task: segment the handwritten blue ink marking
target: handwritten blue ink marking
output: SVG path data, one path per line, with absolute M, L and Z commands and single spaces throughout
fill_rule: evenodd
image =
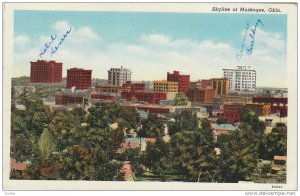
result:
M 236 58 L 239 62 L 242 57 L 244 52 L 245 44 L 246 39 L 250 25 L 249 25 L 248 21 L 246 21 L 246 25 L 247 25 L 243 39 L 243 40 L 240 51 L 238 52 L 241 52 L 236 54 Z
M 257 26 L 260 24 L 264 27 L 264 26 L 261 20 L 259 18 L 256 23 L 254 28 L 249 30 L 252 32 L 249 33 L 249 37 L 253 40 L 250 41 L 250 46 L 246 51 L 246 53 L 250 56 L 252 53 L 254 45 L 255 39 L 255 35 Z
M 66 32 L 63 36 L 58 44 L 58 45 L 53 48 L 51 46 L 51 58 L 52 56 L 52 55 L 56 53 L 56 52 L 64 41 L 65 39 L 71 31 L 72 30 L 70 26 L 70 29 L 67 31 Z
M 45 44 L 43 49 L 41 49 L 41 51 L 39 55 L 40 58 L 42 58 L 42 56 L 46 53 L 48 49 L 56 38 L 56 33 L 53 37 L 53 35 L 51 35 L 51 41 L 50 41 L 46 43 Z

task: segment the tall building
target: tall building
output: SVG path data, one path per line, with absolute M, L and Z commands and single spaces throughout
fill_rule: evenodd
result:
M 246 66 L 237 66 L 237 69 L 223 69 L 224 74 L 224 78 L 225 77 L 229 79 L 229 82 L 230 90 L 235 91 L 248 91 L 255 92 L 256 88 L 256 71 L 250 69 L 250 65 L 248 68 L 248 70 Z
M 49 61 L 39 60 L 36 62 L 29 62 L 31 63 L 30 82 L 33 83 L 60 83 L 62 80 L 62 67 L 63 63 L 59 63 L 54 61 Z
M 193 89 L 189 89 L 187 93 L 187 98 L 188 96 L 189 101 L 193 102 L 204 103 L 212 103 L 214 98 L 214 89 L 205 89 L 195 88 Z
M 154 92 L 176 92 L 177 94 L 178 90 L 178 82 L 162 80 L 155 80 L 157 81 L 153 81 L 153 88 Z
M 92 75 L 92 70 L 87 70 L 75 68 L 72 68 L 67 70 L 67 88 L 70 89 L 74 87 L 76 88 L 74 89 L 91 89 Z
M 215 78 L 211 79 L 212 83 L 212 87 L 215 91 L 215 96 L 228 95 L 229 93 L 229 80 L 226 78 Z
M 169 73 L 168 71 L 167 76 L 167 81 L 171 81 L 178 82 L 178 92 L 181 92 L 185 94 L 189 90 L 190 82 L 190 75 L 183 75 L 178 72 L 180 71 L 173 71 L 173 73 Z
M 123 68 L 121 65 L 121 68 L 111 68 L 108 72 L 108 83 L 111 85 L 116 85 L 121 86 L 127 82 L 131 81 L 131 70 L 129 69 Z

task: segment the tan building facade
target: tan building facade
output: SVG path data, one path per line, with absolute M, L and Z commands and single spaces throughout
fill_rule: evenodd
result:
M 162 80 L 155 80 L 157 81 L 153 81 L 154 92 L 168 92 L 166 93 L 172 92 L 177 93 L 178 91 L 178 82 Z
M 229 80 L 226 78 L 212 78 L 214 79 L 210 79 L 212 80 L 212 84 L 213 88 L 215 91 L 215 96 L 217 96 L 228 95 L 229 93 Z

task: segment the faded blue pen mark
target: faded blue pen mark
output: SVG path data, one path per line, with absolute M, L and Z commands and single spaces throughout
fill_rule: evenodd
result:
M 70 26 L 70 29 L 67 31 L 66 32 L 63 36 L 59 42 L 57 46 L 53 47 L 51 47 L 51 58 L 53 54 L 55 54 L 64 41 L 65 39 L 71 31 L 72 30 Z
M 243 40 L 240 51 L 238 51 L 240 52 L 236 54 L 236 58 L 239 62 L 242 57 L 244 52 L 245 47 L 245 43 L 248 32 L 250 26 L 248 22 L 249 21 L 246 21 L 246 25 L 247 25 L 244 36 L 243 35 Z
M 250 31 L 249 36 L 251 40 L 250 42 L 250 46 L 246 51 L 246 53 L 250 56 L 252 54 L 254 46 L 255 38 L 256 30 L 258 25 L 261 24 L 264 28 L 264 26 L 261 20 L 259 19 L 258 19 L 254 27 L 255 28 L 250 29 Z
M 53 35 L 51 35 L 51 41 L 48 42 L 44 44 L 44 48 L 40 50 L 42 51 L 40 53 L 39 56 L 41 59 L 42 57 L 45 53 L 46 53 L 48 49 L 56 38 L 56 33 L 53 37 Z

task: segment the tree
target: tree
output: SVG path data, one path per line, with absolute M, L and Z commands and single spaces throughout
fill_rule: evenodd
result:
M 259 138 L 259 134 L 255 133 L 249 125 L 242 123 L 237 131 L 231 134 L 222 136 L 224 141 L 221 144 L 221 153 L 219 157 L 219 168 L 220 172 L 221 182 L 226 182 L 235 183 L 239 181 L 243 181 L 248 179 L 256 167 L 258 159 L 258 148 L 259 142 L 257 142 L 258 138 Z
M 174 101 L 176 106 L 183 106 L 187 105 L 188 101 L 188 99 L 183 93 L 179 92 L 180 93 L 177 93 L 174 99 Z
M 170 145 L 165 143 L 164 142 L 161 138 L 158 138 L 155 143 L 149 143 L 148 142 L 144 160 L 144 165 L 152 171 L 155 175 L 159 176 L 162 181 L 166 181 L 166 175 L 168 172 L 171 166 L 172 161 L 171 156 L 171 152 Z
M 11 156 L 15 158 L 18 161 L 23 162 L 27 160 L 31 160 L 32 156 L 35 152 L 35 150 L 37 150 L 34 143 L 29 139 L 25 137 L 26 136 L 19 134 L 21 135 L 16 135 L 15 137 L 11 138 Z
M 170 126 L 170 135 L 173 135 L 177 133 L 178 132 L 185 131 L 189 131 L 193 132 L 196 131 L 199 126 L 197 115 L 191 111 L 187 110 L 183 110 L 181 114 L 177 114 L 175 117 L 175 122 L 174 124 Z
M 260 168 L 261 172 L 261 177 L 267 177 L 268 173 L 270 173 L 272 168 L 271 163 L 263 163 Z
M 176 173 L 184 176 L 186 181 L 199 182 L 211 182 L 216 181 L 217 177 L 217 163 L 216 165 L 217 157 L 213 148 L 208 145 L 195 145 L 194 142 L 195 138 L 195 134 L 188 132 L 179 132 L 174 135 L 171 140 L 171 143 L 174 156 L 172 158 L 174 163 L 173 168 Z
M 217 124 L 220 124 L 218 125 L 223 124 L 227 124 L 227 119 L 224 117 L 222 117 L 217 120 Z
M 43 132 L 40 137 L 39 144 L 39 148 L 43 157 L 47 157 L 48 156 L 53 152 L 55 151 L 56 147 L 56 146 L 53 136 L 52 138 L 52 134 L 48 131 L 48 128 L 44 128 Z
M 141 131 L 140 129 L 138 133 L 140 137 L 155 138 L 162 137 L 163 135 L 164 127 L 164 123 L 162 118 L 157 116 L 157 114 L 149 114 L 148 117 L 143 123 L 143 125 Z
M 275 154 L 276 155 L 286 156 L 287 152 L 287 128 L 285 125 L 279 124 L 274 128 L 273 128 L 271 133 L 265 135 L 265 136 L 263 139 L 264 152 L 263 157 L 270 160 L 274 158 Z

